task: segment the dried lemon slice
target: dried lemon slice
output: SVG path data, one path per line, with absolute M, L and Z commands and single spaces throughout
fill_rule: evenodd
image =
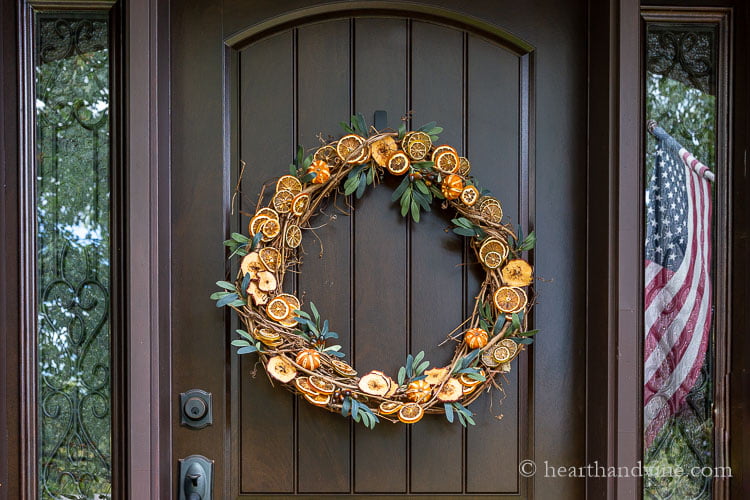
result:
M 292 203 L 292 213 L 296 216 L 300 216 L 304 214 L 309 204 L 310 196 L 306 193 L 301 193 L 296 195 Z
M 400 151 L 392 154 L 388 160 L 387 164 L 387 168 L 390 173 L 396 175 L 402 175 L 409 171 L 410 165 L 409 157 L 405 153 Z
M 494 251 L 486 252 L 483 262 L 487 268 L 492 269 L 497 269 L 502 263 L 503 259 L 502 255 Z
M 506 260 L 509 250 L 506 244 L 502 241 L 498 239 L 494 238 L 490 238 L 485 240 L 480 248 L 479 255 L 480 259 L 484 262 L 488 253 L 493 252 L 500 254 L 502 260 Z
M 281 256 L 280 252 L 276 249 L 272 247 L 264 247 L 258 251 L 258 253 L 260 260 L 266 268 L 270 271 L 277 271 L 281 264 Z
M 478 200 L 480 195 L 478 189 L 472 185 L 467 185 L 463 190 L 460 196 L 460 199 L 464 205 L 471 207 L 471 206 L 475 205 Z
M 484 197 L 479 200 L 479 208 L 481 216 L 492 223 L 500 223 L 503 216 L 503 212 L 501 204 L 497 199 L 490 197 Z
M 499 288 L 495 293 L 493 297 L 494 304 L 499 311 L 510 314 L 515 313 L 523 309 L 527 302 L 527 298 L 525 292 L 520 288 L 504 286 Z
M 393 414 L 400 410 L 403 405 L 404 404 L 396 402 L 388 401 L 383 401 L 379 406 L 379 413 L 384 415 L 388 415 Z
M 325 394 L 332 394 L 335 390 L 336 386 L 331 382 L 319 376 L 312 375 L 309 379 L 310 384 L 314 389 L 320 393 Z
M 338 142 L 336 148 L 337 153 L 341 160 L 347 163 L 353 164 L 360 163 L 364 163 L 369 155 L 369 148 L 364 147 L 365 143 L 365 139 L 357 134 L 350 134 L 342 137 Z
M 279 235 L 281 228 L 279 221 L 275 219 L 268 218 L 266 222 L 262 226 L 261 230 L 264 236 L 264 240 L 268 241 Z
M 458 173 L 464 176 L 466 176 L 470 173 L 471 167 L 471 165 L 468 159 L 464 157 L 459 157 L 459 166 Z
M 419 131 L 415 132 L 411 132 L 405 136 L 402 142 L 403 148 L 412 160 L 417 161 L 423 161 L 427 156 L 429 151 L 432 147 L 432 142 L 430 136 L 424 132 Z
M 341 160 L 338 155 L 336 149 L 333 145 L 327 145 L 320 148 L 314 153 L 313 158 L 316 161 L 323 161 L 327 164 L 337 166 L 341 164 Z
M 285 319 L 290 315 L 291 309 L 288 303 L 282 298 L 276 297 L 267 304 L 266 309 L 267 315 L 272 319 L 276 321 L 281 321 Z
M 502 345 L 499 345 L 494 347 L 492 354 L 493 357 L 499 364 L 507 362 L 513 357 L 510 351 L 507 347 Z
M 499 342 L 499 344 L 508 348 L 511 354 L 511 357 L 514 357 L 518 352 L 519 344 L 517 344 L 514 340 L 510 339 L 504 339 Z
M 293 224 L 287 226 L 285 232 L 284 238 L 287 245 L 291 248 L 296 248 L 300 245 L 302 238 L 302 234 L 299 226 Z
M 398 417 L 400 421 L 404 423 L 411 424 L 418 422 L 424 415 L 424 410 L 419 404 L 415 403 L 407 403 L 399 409 L 398 413 Z
M 500 363 L 494 358 L 492 350 L 482 352 L 481 359 L 482 364 L 483 364 L 489 368 L 493 368 L 498 367 Z
M 272 203 L 274 207 L 277 212 L 283 214 L 291 212 L 292 201 L 295 195 L 292 191 L 286 190 L 281 190 L 276 193 L 272 199 Z
M 280 177 L 276 185 L 276 192 L 279 192 L 283 190 L 287 190 L 292 192 L 294 195 L 302 191 L 302 184 L 298 178 L 294 176 L 290 175 L 285 175 Z

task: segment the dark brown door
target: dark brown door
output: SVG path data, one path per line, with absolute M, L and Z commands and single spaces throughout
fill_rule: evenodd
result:
M 583 335 L 585 210 L 585 2 L 440 2 L 411 3 L 350 2 L 312 6 L 313 2 L 217 1 L 172 3 L 172 270 L 171 296 L 172 316 L 173 459 L 200 453 L 216 461 L 215 493 L 219 498 L 275 494 L 502 494 L 543 498 L 583 498 L 583 480 L 544 478 L 545 466 L 584 465 L 584 339 Z M 538 234 L 538 246 L 532 257 L 540 279 L 533 323 L 542 330 L 534 347 L 521 356 L 505 384 L 505 394 L 486 395 L 473 405 L 477 425 L 466 430 L 435 415 L 412 427 L 384 423 L 370 431 L 339 416 L 317 409 L 271 386 L 250 355 L 239 359 L 229 347 L 234 320 L 207 297 L 230 272 L 221 243 L 231 231 L 243 231 L 262 185 L 286 172 L 297 144 L 314 147 L 317 134 L 341 134 L 338 124 L 356 110 L 372 120 L 374 110 L 384 109 L 393 128 L 408 109 L 414 111 L 413 126 L 435 120 L 446 129 L 441 138 L 470 159 L 476 175 L 502 202 L 508 220 Z M 331 206 L 314 224 L 320 227 L 304 241 L 304 264 L 293 289 L 325 312 L 355 367 L 362 373 L 375 368 L 394 374 L 409 353 L 424 350 L 435 365 L 449 360 L 450 351 L 436 346 L 466 315 L 479 281 L 475 268 L 461 265 L 466 254 L 461 238 L 447 231 L 451 217 L 433 211 L 417 225 L 402 218 L 390 197 L 394 185 L 389 181 L 357 200 L 348 218 Z M 179 426 L 177 394 L 193 387 L 213 393 L 214 424 L 199 431 Z M 241 159 L 247 162 L 236 212 L 230 216 L 230 199 Z M 524 459 L 536 459 L 540 471 L 533 480 L 520 477 L 517 465 Z

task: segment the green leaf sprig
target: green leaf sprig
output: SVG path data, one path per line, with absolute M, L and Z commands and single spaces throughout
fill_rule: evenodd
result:
M 453 230 L 453 232 L 459 235 L 469 237 L 475 237 L 480 240 L 484 239 L 486 237 L 486 233 L 481 228 L 481 227 L 475 224 L 465 217 L 459 217 L 451 220 L 451 222 L 456 226 Z
M 373 429 L 376 424 L 380 422 L 377 416 L 372 412 L 368 406 L 359 402 L 358 400 L 351 397 L 346 397 L 343 401 L 341 410 L 341 414 L 345 417 L 350 416 L 356 422 L 362 422 L 368 429 Z
M 263 348 L 262 343 L 256 340 L 249 334 L 245 331 L 237 328 L 236 332 L 244 339 L 236 339 L 231 342 L 231 345 L 238 347 L 237 354 L 247 354 L 255 352 L 262 352 Z
M 398 372 L 397 380 L 399 385 L 425 379 L 427 377 L 422 373 L 429 367 L 430 362 L 424 359 L 425 354 L 424 351 L 420 351 L 415 357 L 410 353 L 407 357 L 406 365 L 401 367 Z
M 295 320 L 299 322 L 299 327 L 295 332 L 307 341 L 311 342 L 318 351 L 337 357 L 345 357 L 344 353 L 340 352 L 342 346 L 336 345 L 327 346 L 328 339 L 339 339 L 338 333 L 329 330 L 329 320 L 321 320 L 319 312 L 314 303 L 310 302 L 310 308 L 313 316 L 302 310 L 294 310 L 295 316 Z
M 454 415 L 458 417 L 458 420 L 462 426 L 467 427 L 467 423 L 471 425 L 476 425 L 473 417 L 473 413 L 458 402 L 453 402 L 444 404 L 446 418 L 450 423 L 454 423 Z

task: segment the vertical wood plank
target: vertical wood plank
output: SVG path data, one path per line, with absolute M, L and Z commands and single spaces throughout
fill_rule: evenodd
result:
M 311 152 L 321 144 L 316 135 L 339 135 L 341 131 L 338 123 L 349 115 L 350 99 L 350 33 L 348 20 L 337 20 L 302 27 L 298 29 L 297 106 L 297 124 L 300 144 Z M 323 208 L 323 213 L 311 221 L 312 227 L 324 226 L 314 230 L 320 241 L 308 229 L 303 232 L 303 262 L 298 280 L 300 296 L 303 300 L 303 308 L 309 310 L 309 302 L 313 301 L 323 317 L 328 319 L 332 330 L 340 334 L 339 343 L 345 353 L 350 353 L 350 292 L 351 286 L 350 265 L 351 221 L 331 204 Z M 343 417 L 313 406 L 299 399 L 297 420 L 298 436 L 298 479 L 299 491 L 305 493 L 328 492 L 348 492 L 350 485 L 350 422 Z
M 396 379 L 397 370 L 406 357 L 407 299 L 407 274 L 408 270 L 407 237 L 408 226 L 400 214 L 398 205 L 391 201 L 392 190 L 402 180 L 387 176 L 385 184 L 368 190 L 367 194 L 355 203 L 355 243 L 354 247 L 355 277 L 355 354 L 356 366 L 361 375 L 378 368 Z M 364 114 L 368 123 L 372 122 L 374 110 L 387 110 L 389 127 L 397 129 L 400 117 L 406 112 L 407 82 L 406 68 L 407 26 L 406 20 L 386 19 L 357 19 L 355 25 L 355 110 Z M 372 432 L 359 425 L 355 426 L 355 492 L 406 492 L 406 430 L 405 426 L 384 421 Z
M 242 182 L 241 210 L 251 213 L 255 210 L 256 197 L 264 183 L 269 183 L 272 192 L 274 178 L 287 170 L 288 161 L 294 146 L 291 135 L 293 106 L 292 94 L 293 74 L 292 62 L 293 38 L 290 31 L 258 42 L 243 50 L 240 55 L 240 158 L 248 163 Z M 277 492 L 286 493 L 294 491 L 294 443 L 293 396 L 282 389 L 272 387 L 261 365 L 251 356 L 240 356 L 240 400 L 241 492 Z M 246 233 L 247 217 L 242 217 L 241 229 Z
M 416 353 L 423 349 L 433 366 L 443 366 L 451 359 L 454 343 L 438 347 L 448 333 L 463 320 L 462 269 L 462 239 L 451 232 L 445 233 L 453 214 L 439 210 L 440 202 L 435 202 L 433 212 L 425 214 L 419 224 L 412 224 L 411 249 L 411 352 Z M 452 144 L 460 153 L 462 148 L 463 102 L 463 35 L 459 31 L 414 21 L 412 33 L 412 107 L 415 111 L 413 129 L 435 119 L 444 129 L 438 144 Z M 463 432 L 458 422 L 452 424 L 440 417 L 430 416 L 411 428 L 411 441 L 410 446 L 411 492 L 460 492 L 462 488 L 462 454 Z
M 483 189 L 489 189 L 502 203 L 505 223 L 511 222 L 514 227 L 518 224 L 520 173 L 519 144 L 519 60 L 516 55 L 479 38 L 468 37 L 468 144 L 467 153 L 472 165 L 472 173 L 481 181 Z M 512 492 L 518 489 L 518 408 L 519 394 L 518 375 L 519 362 L 512 363 L 513 370 L 502 383 L 507 393 L 503 395 L 494 390 L 480 398 L 471 406 L 477 425 L 467 430 L 466 454 L 466 486 L 468 493 Z M 468 288 L 470 297 L 479 287 L 482 273 L 471 272 L 468 278 Z M 488 463 L 497 464 L 490 475 L 482 465 Z

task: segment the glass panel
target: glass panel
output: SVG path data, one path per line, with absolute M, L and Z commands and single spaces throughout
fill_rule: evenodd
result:
M 110 253 L 110 195 L 109 78 L 108 23 L 106 17 L 96 14 L 37 14 L 35 49 L 37 167 L 37 189 L 39 412 L 39 490 L 41 498 L 109 498 L 111 486 Z
M 654 134 L 647 134 L 646 169 L 645 271 L 644 320 L 644 498 L 665 499 L 711 499 L 712 477 L 702 469 L 714 465 L 713 422 L 712 418 L 714 338 L 712 324 L 712 201 L 713 184 L 700 174 L 700 166 L 684 156 L 687 151 L 710 168 L 716 164 L 717 89 L 717 30 L 715 25 L 648 23 L 647 28 L 646 81 L 646 117 L 659 125 Z M 686 473 L 676 473 L 679 467 Z

